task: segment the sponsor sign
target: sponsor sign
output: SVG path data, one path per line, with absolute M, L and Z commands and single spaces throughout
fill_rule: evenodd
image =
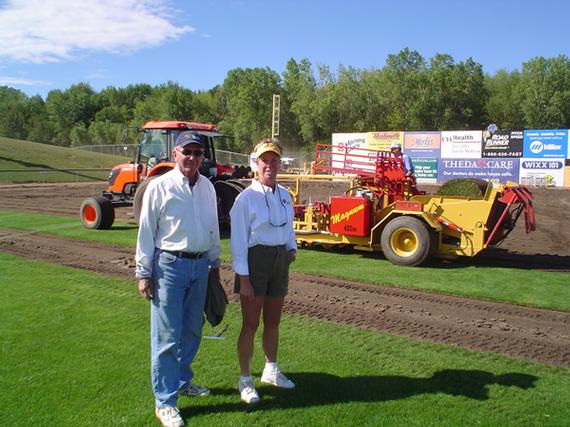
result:
M 568 130 L 564 129 L 557 129 L 553 130 L 524 130 L 524 140 L 523 157 L 528 158 L 566 158 L 568 155 Z
M 524 139 L 523 131 L 497 131 L 492 134 L 488 135 L 483 134 L 482 151 L 481 157 L 495 157 L 499 158 L 512 157 L 523 157 L 523 137 Z
M 414 164 L 414 175 L 418 183 L 437 183 L 437 172 L 438 158 L 425 158 L 411 157 Z
M 351 150 L 357 148 L 366 148 L 366 133 L 332 133 L 332 167 L 338 168 L 352 167 L 350 156 Z
M 519 175 L 520 159 L 510 158 L 503 158 L 463 159 L 448 159 L 444 158 L 440 160 L 438 167 L 438 182 L 445 182 L 451 179 L 457 179 L 474 178 L 505 183 L 507 181 L 519 182 Z
M 368 149 L 382 151 L 390 151 L 390 144 L 393 142 L 399 142 L 404 148 L 404 132 L 394 131 L 379 131 L 377 132 L 368 132 L 366 135 L 366 144 Z
M 481 158 L 482 131 L 441 131 L 441 157 L 446 158 Z
M 526 185 L 539 186 L 564 187 L 564 167 L 565 159 L 550 159 L 522 158 L 520 161 L 520 183 Z
M 404 152 L 408 153 L 410 156 L 423 157 L 440 157 L 440 152 L 441 132 L 404 132 Z

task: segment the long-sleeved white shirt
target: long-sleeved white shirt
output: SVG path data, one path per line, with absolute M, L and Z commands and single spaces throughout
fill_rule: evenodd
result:
M 291 198 L 287 189 L 277 184 L 274 192 L 270 187 L 262 185 L 258 180 L 252 180 L 251 185 L 238 195 L 230 212 L 231 220 L 231 240 L 230 244 L 233 270 L 240 275 L 249 275 L 248 260 L 248 249 L 253 246 L 258 245 L 276 246 L 285 245 L 288 250 L 297 250 L 293 225 L 294 211 Z
M 211 267 L 219 267 L 219 256 L 221 251 L 215 190 L 211 182 L 203 176 L 199 176 L 194 186 L 190 187 L 188 179 L 176 168 L 150 182 L 144 195 L 136 248 L 136 266 L 135 273 L 137 278 L 146 278 L 152 276 L 153 257 L 156 248 L 166 250 L 190 252 L 207 252 Z

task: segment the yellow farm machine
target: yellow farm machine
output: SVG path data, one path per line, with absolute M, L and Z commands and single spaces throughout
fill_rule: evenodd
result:
M 300 204 L 295 200 L 295 217 L 294 224 L 297 242 L 302 246 L 320 245 L 325 247 L 350 246 L 357 250 L 381 251 L 388 260 L 397 265 L 413 266 L 422 265 L 430 256 L 441 257 L 474 256 L 486 248 L 499 244 L 513 229 L 520 215 L 524 212 L 526 232 L 534 231 L 535 225 L 532 194 L 526 187 L 513 183 L 484 182 L 483 195 L 480 199 L 457 196 L 428 195 L 418 190 L 414 178 L 406 177 L 402 158 L 394 157 L 391 153 L 358 148 L 349 148 L 320 144 L 316 148 L 314 167 L 315 177 L 337 180 L 344 178 L 350 183 L 344 195 L 331 197 L 329 201 Z M 306 176 L 297 178 L 297 187 L 291 190 L 294 198 L 298 199 L 300 180 L 310 178 Z

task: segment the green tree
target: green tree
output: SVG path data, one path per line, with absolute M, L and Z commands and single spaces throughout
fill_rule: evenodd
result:
M 521 100 L 521 107 L 524 115 L 525 127 L 530 128 L 568 128 L 570 124 L 570 60 L 564 54 L 555 58 L 547 59 L 540 57 L 535 58 L 523 64 L 520 83 L 518 87 L 518 95 Z
M 386 93 L 388 109 L 387 126 L 392 130 L 429 130 L 430 124 L 430 99 L 431 95 L 425 59 L 417 52 L 406 48 L 395 55 L 388 55 L 386 65 L 383 70 L 386 78 Z
M 87 83 L 79 83 L 64 91 L 58 90 L 49 91 L 46 101 L 46 109 L 50 120 L 53 124 L 55 132 L 55 144 L 67 146 L 70 144 L 70 131 L 76 125 L 83 124 L 86 128 L 94 118 L 97 108 L 97 98 L 92 88 Z
M 23 92 L 3 85 L 0 89 L 0 135 L 11 138 L 23 139 L 27 138 L 26 125 L 29 119 L 27 104 L 29 99 Z
M 520 101 L 518 87 L 520 83 L 520 72 L 517 71 L 509 72 L 505 70 L 500 70 L 493 75 L 485 77 L 486 92 L 488 96 L 485 102 L 485 108 L 484 123 L 489 124 L 494 123 L 501 129 L 524 129 L 524 119 Z
M 272 95 L 281 92 L 279 75 L 268 68 L 262 68 L 244 69 L 239 68 L 229 71 L 222 86 L 221 96 L 224 117 L 220 124 L 221 130 L 235 137 L 229 147 L 238 151 L 246 152 L 253 147 L 258 140 L 271 135 L 272 101 Z

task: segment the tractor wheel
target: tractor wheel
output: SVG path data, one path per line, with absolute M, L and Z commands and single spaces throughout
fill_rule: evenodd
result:
M 115 217 L 114 207 L 109 199 L 103 196 L 95 196 L 85 199 L 83 202 L 80 209 L 80 215 L 82 222 L 87 229 L 109 229 L 113 224 Z
M 229 228 L 230 224 L 230 211 L 238 195 L 244 188 L 243 184 L 238 181 L 230 180 L 219 180 L 213 183 L 216 193 L 218 208 L 218 220 L 221 227 Z
M 414 217 L 404 216 L 400 216 L 390 221 L 385 227 L 381 235 L 381 247 L 384 254 L 387 259 L 394 264 L 405 266 L 418 266 L 425 262 L 432 252 L 434 241 L 426 225 L 420 220 Z
M 134 218 L 138 226 L 140 222 L 140 216 L 142 208 L 144 194 L 148 185 L 157 175 L 150 177 L 146 178 L 142 183 L 140 183 L 136 190 L 133 200 L 133 212 Z

